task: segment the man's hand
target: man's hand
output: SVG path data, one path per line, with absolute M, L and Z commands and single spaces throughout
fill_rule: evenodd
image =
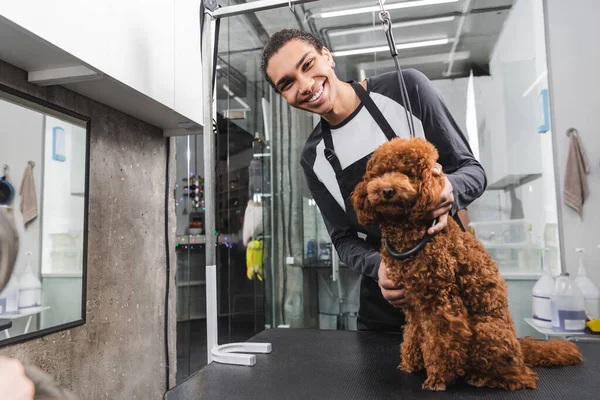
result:
M 380 287 L 383 297 L 393 306 L 397 308 L 403 308 L 408 306 L 407 300 L 405 296 L 405 291 L 397 288 L 394 284 L 387 276 L 387 268 L 383 260 L 380 263 L 378 274 L 378 283 Z
M 439 218 L 438 223 L 432 227 L 427 231 L 431 236 L 443 230 L 447 226 L 448 216 L 454 201 L 453 188 L 451 183 L 446 176 L 444 176 L 445 184 L 440 197 L 440 201 L 436 209 L 432 211 L 429 217 L 433 220 L 434 219 Z M 433 168 L 433 176 L 439 176 L 442 172 L 442 166 L 436 163 L 436 164 Z
M 4 357 L 0 357 L 0 399 L 23 400 L 33 400 L 34 396 L 34 385 L 30 379 L 25 374 L 23 365 L 18 360 Z

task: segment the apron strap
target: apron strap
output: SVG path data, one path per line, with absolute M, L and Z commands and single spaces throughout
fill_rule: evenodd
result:
M 327 121 L 321 118 L 321 123 L 322 135 L 325 147 L 324 154 L 326 158 L 332 167 L 337 177 L 342 171 L 341 165 L 337 156 L 335 153 L 332 138 L 330 127 Z
M 397 136 L 393 130 L 380 110 L 366 91 L 360 84 L 355 82 L 351 82 L 352 87 L 358 96 L 360 100 L 364 105 L 368 111 L 370 115 L 374 118 L 376 122 L 387 138 L 389 140 L 391 140 Z
M 370 96 L 361 85 L 355 82 L 350 82 L 351 85 L 362 103 L 383 132 L 388 140 L 392 140 L 397 136 L 379 109 Z M 337 156 L 335 153 L 329 124 L 322 117 L 321 119 L 322 135 L 325 147 L 324 152 L 325 157 L 331 165 L 336 175 L 339 175 L 342 171 L 341 165 Z

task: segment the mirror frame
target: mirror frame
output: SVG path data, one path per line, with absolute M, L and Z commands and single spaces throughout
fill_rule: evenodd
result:
M 79 319 L 66 323 L 16 336 L 10 338 L 0 339 L 0 348 L 39 338 L 86 324 L 87 284 L 88 240 L 89 195 L 90 161 L 91 123 L 90 118 L 65 108 L 28 94 L 8 86 L 0 84 L 0 98 L 13 102 L 20 106 L 52 116 L 65 121 L 79 125 L 84 124 L 86 133 L 85 176 L 84 210 L 82 268 L 82 274 L 81 315 Z M 42 213 L 44 212 L 42 203 Z

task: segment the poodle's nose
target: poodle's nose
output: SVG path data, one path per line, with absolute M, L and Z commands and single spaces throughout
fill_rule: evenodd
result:
M 388 199 L 392 198 L 395 192 L 395 190 L 391 188 L 386 188 L 382 190 L 383 197 L 386 199 Z

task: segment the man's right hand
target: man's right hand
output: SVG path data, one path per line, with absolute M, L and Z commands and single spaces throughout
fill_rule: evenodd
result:
M 378 274 L 378 283 L 380 287 L 383 297 L 393 306 L 397 308 L 403 308 L 408 306 L 407 300 L 405 295 L 405 291 L 396 287 L 392 281 L 388 278 L 387 273 L 387 268 L 383 260 L 382 260 L 379 267 Z
M 25 374 L 24 368 L 21 362 L 12 358 L 0 357 L 0 399 L 23 400 L 33 400 L 35 390 L 34 385 L 30 379 Z

